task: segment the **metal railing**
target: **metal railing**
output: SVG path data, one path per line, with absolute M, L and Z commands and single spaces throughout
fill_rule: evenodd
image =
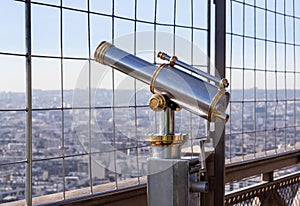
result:
M 296 151 L 285 152 L 273 156 L 257 158 L 243 162 L 227 164 L 226 169 L 226 180 L 227 184 L 232 191 L 228 191 L 225 196 L 225 205 L 299 205 L 300 203 L 299 189 L 300 183 L 299 160 L 300 150 L 294 150 Z M 234 188 L 235 183 L 239 187 L 238 189 Z
M 297 59 L 298 51 L 300 47 L 297 35 L 299 28 L 298 22 L 300 17 L 299 13 L 296 11 L 299 6 L 297 2 L 292 0 L 276 1 L 257 1 L 251 2 L 239 0 L 229 0 L 227 3 L 227 74 L 231 80 L 232 98 L 230 108 L 231 118 L 227 128 L 227 139 L 226 158 L 233 159 L 238 156 L 243 158 L 252 154 L 252 158 L 256 158 L 258 154 L 262 155 L 275 154 L 282 149 L 287 151 L 299 148 L 299 88 L 299 63 Z
M 82 188 L 89 188 L 83 195 L 96 193 L 94 187 L 110 182 L 115 184 L 109 190 L 117 191 L 123 187 L 122 181 L 129 178 L 132 185 L 143 185 L 142 177 L 145 163 L 140 160 L 149 154 L 149 147 L 143 140 L 151 124 L 150 119 L 159 119 L 159 116 L 148 114 L 147 94 L 148 88 L 139 90 L 145 86 L 136 80 L 127 78 L 126 93 L 121 96 L 123 75 L 110 69 L 102 82 L 95 78 L 99 69 L 92 58 L 93 51 L 101 40 L 110 41 L 134 54 L 139 55 L 156 64 L 160 63 L 156 56 L 157 51 L 162 50 L 180 56 L 189 63 L 205 71 L 209 71 L 210 43 L 210 0 L 181 2 L 176 0 L 161 1 L 155 0 L 146 2 L 142 0 L 72 1 L 58 0 L 54 1 L 44 0 L 9 0 L 2 4 L 4 19 L 16 30 L 5 29 L 6 39 L 12 47 L 6 45 L 0 48 L 0 57 L 6 67 L 23 76 L 23 78 L 12 78 L 3 71 L 3 80 L 10 78 L 13 83 L 8 85 L 1 94 L 3 101 L 0 107 L 1 120 L 5 122 L 0 130 L 3 143 L 1 149 L 3 156 L 0 162 L 0 183 L 11 192 L 0 193 L 0 202 L 25 199 L 28 205 L 32 205 L 32 198 L 57 193 L 53 202 L 70 198 L 69 191 Z M 186 129 L 190 134 L 189 146 L 197 143 L 199 127 L 197 116 L 180 111 Z M 201 50 L 204 57 L 198 58 L 199 54 L 193 46 L 182 52 L 175 37 L 180 37 Z M 119 164 L 126 155 L 132 157 L 130 161 L 132 174 L 123 175 Z M 142 32 L 148 32 L 148 45 L 138 36 Z M 169 39 L 161 40 L 159 34 L 164 32 L 169 35 Z M 129 36 L 125 45 L 117 39 Z M 13 193 L 26 186 L 25 192 Z M 17 181 L 19 185 L 12 185 L 12 181 Z M 123 117 L 125 113 L 131 121 Z M 204 123 L 200 129 L 205 131 Z M 164 40 L 165 45 L 158 44 Z M 123 102 L 124 95 L 128 101 Z M 108 161 L 100 162 L 101 158 Z M 110 160 L 105 156 L 110 154 Z M 19 100 L 9 102 L 15 98 Z M 86 90 L 81 90 L 82 85 Z
M 227 69 L 227 74 L 231 80 L 232 98 L 230 106 L 231 119 L 226 131 L 227 146 L 226 151 L 227 164 L 225 169 L 226 175 L 227 191 L 225 197 L 225 205 L 299 205 L 298 191 L 299 187 L 299 137 L 299 108 L 300 104 L 299 97 L 299 63 L 297 59 L 300 46 L 297 34 L 300 29 L 298 23 L 300 16 L 298 10 L 299 2 L 293 0 L 273 1 L 255 1 L 251 2 L 243 0 L 227 0 Z M 291 175 L 283 176 L 283 171 L 287 174 L 296 173 Z M 249 180 L 252 176 L 256 178 Z
M 119 78 L 124 76 L 113 71 L 108 71 L 104 87 L 94 94 L 93 86 L 98 86 L 93 77 L 96 72 L 91 56 L 97 44 L 103 40 L 112 41 L 132 53 L 146 58 L 153 63 L 159 63 L 155 53 L 161 49 L 157 38 L 159 32 L 168 32 L 172 38 L 168 39 L 169 53 L 181 55 L 176 46 L 175 36 L 180 36 L 199 47 L 208 58 L 214 53 L 219 74 L 228 78 L 231 85 L 230 119 L 226 128 L 226 142 L 217 148 L 219 161 L 218 165 L 223 162 L 223 145 L 226 153 L 225 182 L 229 184 L 257 175 L 263 175 L 267 182 L 239 191 L 232 191 L 225 196 L 225 204 L 255 204 L 262 205 L 266 199 L 273 199 L 280 203 L 284 199 L 288 205 L 299 204 L 295 199 L 291 204 L 290 198 L 298 199 L 298 183 L 299 179 L 297 175 L 275 179 L 274 170 L 298 164 L 298 154 L 300 135 L 300 80 L 299 61 L 300 41 L 298 37 L 300 17 L 300 3 L 295 0 L 267 1 L 228 0 L 224 1 L 214 0 L 220 6 L 216 9 L 211 0 L 181 2 L 176 0 L 162 1 L 154 0 L 147 3 L 141 0 L 123 1 L 116 0 L 101 2 L 102 7 L 93 0 L 75 1 L 18 0 L 8 2 L 7 7 L 11 14 L 24 12 L 24 16 L 6 14 L 8 22 L 20 29 L 19 22 L 26 22 L 25 33 L 16 29 L 11 32 L 20 36 L 12 36 L 11 46 L 23 39 L 20 45 L 27 44 L 24 48 L 4 46 L 0 51 L 0 60 L 14 71 L 26 70 L 21 79 L 27 79 L 14 95 L 22 101 L 11 103 L 6 102 L 11 98 L 10 93 L 3 93 L 5 105 L 0 106 L 1 119 L 5 124 L 0 131 L 6 146 L 1 149 L 7 156 L 0 161 L 0 176 L 2 180 L 16 181 L 20 184 L 15 186 L 22 200 L 26 195 L 18 189 L 27 185 L 27 203 L 31 204 L 31 197 L 60 192 L 57 200 L 68 199 L 68 190 L 89 187 L 89 193 L 94 194 L 94 187 L 108 182 L 116 183 L 112 190 L 120 190 L 120 181 L 125 178 L 133 179 L 137 185 L 141 185 L 142 162 L 138 160 L 149 148 L 138 139 L 144 138 L 145 130 L 150 124 L 150 118 L 159 119 L 159 116 L 149 116 L 146 95 L 140 91 L 140 82 L 130 79 L 129 93 L 132 97 L 125 105 L 119 99 Z M 190 135 L 189 147 L 197 144 L 197 140 L 205 131 L 205 122 L 192 114 L 181 112 L 182 126 L 189 129 Z M 134 163 L 136 170 L 132 176 L 120 177 L 117 165 L 120 150 L 125 154 L 137 154 Z M 184 51 L 185 61 L 210 73 L 210 62 L 198 56 L 192 47 Z M 94 168 L 98 163 L 94 161 L 106 153 L 112 154 L 112 171 L 104 170 L 106 178 L 98 178 Z M 94 117 L 113 147 L 104 151 L 100 149 L 94 150 L 90 145 L 96 142 L 99 132 L 94 126 Z M 79 75 L 87 79 L 84 85 L 88 89 L 81 93 L 87 101 L 72 103 L 73 90 Z M 136 33 L 151 30 L 150 54 L 143 55 L 143 48 Z M 128 137 L 128 131 L 121 129 L 124 112 L 132 117 L 132 121 L 127 121 L 126 127 L 130 129 L 132 134 L 126 144 L 119 144 L 118 139 L 124 136 Z M 126 46 L 115 39 L 130 33 L 134 34 Z M 72 114 L 84 114 L 80 120 L 75 131 L 72 124 Z M 210 40 L 226 25 L 225 38 L 217 37 L 214 42 Z M 57 187 L 54 191 L 40 185 L 54 180 Z M 214 19 L 217 23 L 214 27 L 218 32 L 211 32 L 211 24 Z M 76 185 L 71 176 L 81 175 Z M 216 167 L 216 172 L 221 175 L 224 168 Z M 5 90 L 12 91 L 14 87 L 7 86 Z M 85 132 L 77 130 L 83 127 L 88 128 Z M 44 92 L 40 90 L 55 90 L 58 92 Z M 107 101 L 98 102 L 104 95 Z M 215 12 L 215 20 L 211 15 L 211 9 Z M 46 81 L 49 77 L 53 86 Z M 83 66 L 87 73 L 81 73 Z M 8 75 L 6 79 L 15 79 Z M 38 131 L 42 126 L 45 131 Z M 45 100 L 38 99 L 44 95 Z M 48 168 L 56 168 L 55 172 Z M 16 77 L 16 84 L 20 78 Z M 41 81 L 42 76 L 46 82 Z
M 231 193 L 226 194 L 225 199 L 225 205 L 276 205 L 280 206 L 293 205 L 299 205 L 300 203 L 299 189 L 300 183 L 300 173 L 298 173 L 277 179 L 273 181 L 258 184 L 239 191 L 235 191 Z

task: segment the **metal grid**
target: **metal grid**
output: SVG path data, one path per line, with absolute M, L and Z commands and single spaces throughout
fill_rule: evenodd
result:
M 226 74 L 231 83 L 231 93 L 232 97 L 230 107 L 230 120 L 226 130 L 226 157 L 230 163 L 249 158 L 254 158 L 271 154 L 277 154 L 282 152 L 299 148 L 299 108 L 300 104 L 299 100 L 300 90 L 299 84 L 300 72 L 298 59 L 300 46 L 299 35 L 300 25 L 299 2 L 293 0 L 273 1 L 263 1 L 229 0 L 227 3 L 227 61 Z
M 0 129 L 12 139 L 6 141 L 11 147 L 2 150 L 5 154 L 0 163 L 1 182 L 15 181 L 19 184 L 11 187 L 17 191 L 16 199 L 26 199 L 27 206 L 32 203 L 32 197 L 57 193 L 53 202 L 71 197 L 68 191 L 83 188 L 90 188 L 85 194 L 95 194 L 94 186 L 109 182 L 113 183 L 116 190 L 125 185 L 120 183 L 123 179 L 134 178 L 136 185 L 143 184 L 140 178 L 142 165 L 139 158 L 148 147 L 142 140 L 145 134 L 145 129 L 151 125 L 151 118 L 159 120 L 159 115 L 148 115 L 147 97 L 139 88 L 146 86 L 133 79 L 128 78 L 130 101 L 119 105 L 120 92 L 119 80 L 125 77 L 113 70 L 108 70 L 103 87 L 95 92 L 94 88 L 99 82 L 93 78 L 98 69 L 91 57 L 96 46 L 102 40 L 112 41 L 119 47 L 121 43 L 115 40 L 126 34 L 133 34 L 130 42 L 123 48 L 139 56 L 145 42 L 137 40 L 136 32 L 151 31 L 153 39 L 146 40 L 151 42 L 151 55 L 144 55 L 150 62 L 157 63 L 156 52 L 161 49 L 157 39 L 159 32 L 168 32 L 172 38 L 168 50 L 180 57 L 182 52 L 177 47 L 175 36 L 181 36 L 201 49 L 205 56 L 210 57 L 210 0 L 184 2 L 175 0 L 161 1 L 155 0 L 146 2 L 141 0 L 109 0 L 105 1 L 91 0 L 80 1 L 66 0 L 26 0 L 10 1 L 6 4 L 12 14 L 6 13 L 4 17 L 15 27 L 24 28 L 12 42 L 18 40 L 18 48 L 3 47 L 0 51 L 1 60 L 16 71 L 22 71 L 22 77 L 14 80 L 13 76 L 5 76 L 12 79 L 12 85 L 17 84 L 17 80 L 23 80 L 20 93 L 13 92 L 13 86 L 4 89 L 9 93 L 1 93 L 3 103 L 0 107 L 1 119 L 7 123 Z M 190 134 L 189 146 L 197 144 L 197 138 L 205 134 L 205 123 L 200 118 L 181 110 L 178 121 L 183 125 L 176 130 L 183 129 Z M 134 163 L 137 173 L 133 176 L 121 176 L 117 165 L 120 152 L 136 154 Z M 192 46 L 188 51 L 184 51 L 185 61 L 201 69 L 209 72 L 209 63 L 206 58 L 199 58 Z M 96 140 L 100 132 L 95 127 L 95 121 L 113 145 L 113 149 L 95 150 L 92 145 L 102 143 Z M 108 153 L 112 155 L 112 171 L 100 170 L 96 159 Z M 132 131 L 125 145 L 118 146 L 119 134 L 125 136 L 129 134 L 124 128 L 123 113 L 127 114 L 133 119 L 125 125 Z M 77 88 L 80 77 L 84 79 L 83 83 L 87 89 L 83 91 Z M 75 130 L 73 115 L 80 115 Z M 10 15 L 15 15 L 15 10 L 24 15 L 15 19 Z M 100 172 L 108 174 L 104 179 L 98 178 Z M 14 193 L 1 193 L 2 199 Z M 12 99 L 11 95 L 21 101 L 8 102 Z M 85 101 L 78 101 L 74 104 L 77 96 Z M 13 157 L 9 157 L 11 151 L 16 151 Z M 7 30 L 7 40 L 10 32 L 14 30 Z M 97 101 L 105 97 L 107 101 Z M 16 124 L 15 119 L 21 119 Z
M 225 205 L 283 205 L 281 206 L 288 205 L 299 205 L 299 198 L 300 200 L 299 191 L 299 173 L 286 177 L 280 178 L 269 183 L 263 183 L 257 186 L 247 188 L 236 193 L 226 195 L 225 200 Z

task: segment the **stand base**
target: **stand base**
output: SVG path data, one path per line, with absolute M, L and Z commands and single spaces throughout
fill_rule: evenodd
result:
M 196 173 L 189 175 L 189 160 L 179 159 L 167 159 L 149 158 L 148 161 L 148 206 L 156 206 L 160 205 L 167 206 L 200 206 L 200 193 L 190 192 L 190 182 L 196 182 Z

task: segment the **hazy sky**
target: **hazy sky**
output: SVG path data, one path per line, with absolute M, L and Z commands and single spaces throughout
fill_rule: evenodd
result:
M 277 62 L 275 62 L 275 44 L 270 42 L 265 45 L 265 41 L 259 40 L 259 38 L 294 44 L 293 18 L 274 14 L 275 6 L 277 11 L 293 15 L 293 0 L 276 0 L 273 1 L 256 1 L 257 6 L 265 7 L 264 2 L 268 2 L 267 25 L 265 21 L 265 11 L 261 9 L 255 9 L 251 6 L 245 6 L 245 11 L 241 3 L 227 1 L 227 31 L 243 36 L 243 29 L 246 36 L 257 36 L 256 46 L 253 38 L 245 38 L 245 42 L 240 36 L 233 36 L 231 41 L 231 36 L 227 34 L 227 66 L 242 68 L 243 66 L 250 69 L 245 71 L 237 70 L 227 71 L 227 77 L 231 79 L 231 88 L 252 88 L 256 86 L 260 88 L 265 88 L 265 75 L 264 71 L 254 73 L 254 67 L 264 70 L 266 62 L 268 69 L 274 70 L 276 66 L 279 71 L 294 71 L 294 47 L 291 45 L 277 44 Z M 134 22 L 115 18 L 113 30 L 111 17 L 90 14 L 90 52 L 88 41 L 88 13 L 71 11 L 64 9 L 62 18 L 63 22 L 62 38 L 63 46 L 63 56 L 72 57 L 87 58 L 94 53 L 96 45 L 103 40 L 109 40 L 128 34 L 134 34 Z M 32 4 L 32 47 L 33 55 L 41 55 L 57 57 L 61 57 L 60 46 L 60 9 Z M 0 52 L 6 52 L 25 55 L 25 20 L 24 3 L 11 0 L 2 0 L 0 10 L 0 25 L 2 29 L 0 33 Z M 59 58 L 32 58 L 33 89 L 61 89 L 61 67 Z M 0 55 L 1 74 L 0 79 L 0 91 L 25 91 L 25 57 L 6 55 Z M 65 60 L 63 66 L 63 85 L 65 89 L 74 89 L 76 82 L 81 71 L 88 62 L 84 60 Z M 275 88 L 276 83 L 279 88 L 294 88 L 294 74 L 289 72 L 285 77 L 284 73 L 278 73 L 270 72 L 267 76 L 267 88 Z M 173 0 L 158 1 L 158 6 L 156 20 L 161 23 L 173 24 L 174 18 Z M 207 28 L 206 0 L 194 0 L 193 5 L 193 23 L 194 27 Z M 177 0 L 176 11 L 176 24 L 191 26 L 191 1 Z M 138 1 L 137 9 L 137 18 L 144 21 L 154 22 L 154 0 Z M 134 0 L 115 0 L 115 15 L 130 18 L 135 16 Z M 110 15 L 112 6 L 112 0 L 90 0 L 90 10 Z M 194 30 L 194 44 L 206 55 L 206 31 Z M 63 5 L 67 7 L 73 7 L 78 9 L 87 10 L 87 0 L 63 0 Z M 191 42 L 191 29 L 177 28 L 176 34 Z M 191 61 L 188 47 L 183 49 L 177 48 L 176 55 L 189 62 Z M 138 32 L 155 30 L 152 24 L 138 23 L 136 28 Z M 295 43 L 300 45 L 300 19 L 295 19 Z M 173 33 L 173 27 L 157 26 L 157 31 Z M 193 64 L 205 64 L 205 58 L 194 55 Z M 162 48 L 172 51 L 173 45 L 171 40 L 165 42 Z M 300 18 L 300 2 L 295 0 L 295 14 Z M 61 0 L 38 0 L 41 2 L 59 5 Z M 144 52 L 149 47 L 137 45 L 137 52 Z M 296 57 L 300 56 L 300 48 L 296 47 Z M 299 71 L 300 62 L 296 59 L 296 65 Z M 265 59 L 265 46 L 267 46 L 267 59 Z M 245 3 L 254 4 L 249 0 Z M 243 59 L 243 44 L 245 49 Z M 151 43 L 154 39 L 147 39 Z M 132 46 L 127 48 L 131 52 Z M 268 29 L 265 35 L 266 24 Z M 282 81 L 286 77 L 288 81 Z M 296 87 L 300 88 L 298 82 Z M 232 25 L 230 20 L 232 15 Z M 287 54 L 285 59 L 285 49 Z

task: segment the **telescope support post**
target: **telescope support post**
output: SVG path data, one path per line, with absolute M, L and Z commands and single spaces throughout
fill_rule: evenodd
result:
M 210 198 L 210 204 L 219 205 L 223 205 L 224 201 L 224 125 L 227 121 L 229 117 L 225 111 L 229 104 L 230 94 L 225 90 L 229 85 L 227 79 L 223 79 L 212 76 L 193 67 L 181 61 L 175 56 L 171 57 L 164 53 L 159 53 L 159 57 L 170 62 L 166 64 L 162 64 L 158 67 L 155 65 L 118 48 L 107 42 L 101 42 L 96 49 L 94 56 L 96 61 L 102 64 L 107 65 L 143 82 L 150 85 L 150 90 L 153 94 L 149 102 L 150 108 L 155 111 L 165 111 L 165 116 L 164 129 L 163 134 L 152 134 L 147 136 L 147 140 L 153 148 L 152 151 L 152 157 L 148 159 L 148 200 L 150 206 L 164 205 L 168 206 L 199 205 L 199 200 L 200 194 L 208 192 L 208 183 L 205 181 L 210 181 L 210 189 L 214 194 L 211 192 L 206 195 L 201 195 L 203 199 Z M 215 161 L 213 165 L 206 161 L 204 146 L 205 140 L 200 140 L 200 157 L 181 157 L 181 146 L 188 140 L 187 136 L 180 133 L 176 135 L 174 127 L 175 117 L 174 112 L 182 108 L 209 121 L 214 122 L 217 129 L 209 130 L 208 135 L 216 148 L 215 151 Z M 216 67 L 224 69 L 224 44 L 216 44 L 220 49 L 216 49 Z M 220 15 L 216 19 L 223 23 L 224 21 L 224 15 Z M 215 38 L 223 40 L 224 32 L 217 32 L 222 38 Z M 215 8 L 224 10 L 225 6 L 220 5 Z M 215 182 L 221 183 L 221 187 L 215 187 Z M 220 73 L 221 77 L 225 77 L 223 69 Z M 185 70 L 191 71 L 198 75 L 193 75 Z M 175 67 L 176 65 L 182 68 L 180 69 Z M 214 84 L 219 82 L 219 86 Z M 220 169 L 219 173 L 216 169 Z
M 181 135 L 175 134 L 175 111 L 169 107 L 164 108 L 164 135 L 152 136 L 150 143 L 152 144 L 153 154 L 151 158 L 148 158 L 148 206 L 155 206 L 159 205 L 170 206 L 200 206 L 200 192 L 208 192 L 208 183 L 199 181 L 199 171 L 203 166 L 203 161 L 205 162 L 204 158 L 190 157 L 185 158 L 181 156 L 181 146 L 186 140 L 188 138 Z M 166 139 L 160 138 L 165 137 Z
M 164 128 L 166 136 L 167 135 L 174 135 L 175 131 L 174 127 L 175 127 L 174 110 L 170 109 L 172 108 L 167 107 L 164 112 L 165 116 L 165 128 Z

